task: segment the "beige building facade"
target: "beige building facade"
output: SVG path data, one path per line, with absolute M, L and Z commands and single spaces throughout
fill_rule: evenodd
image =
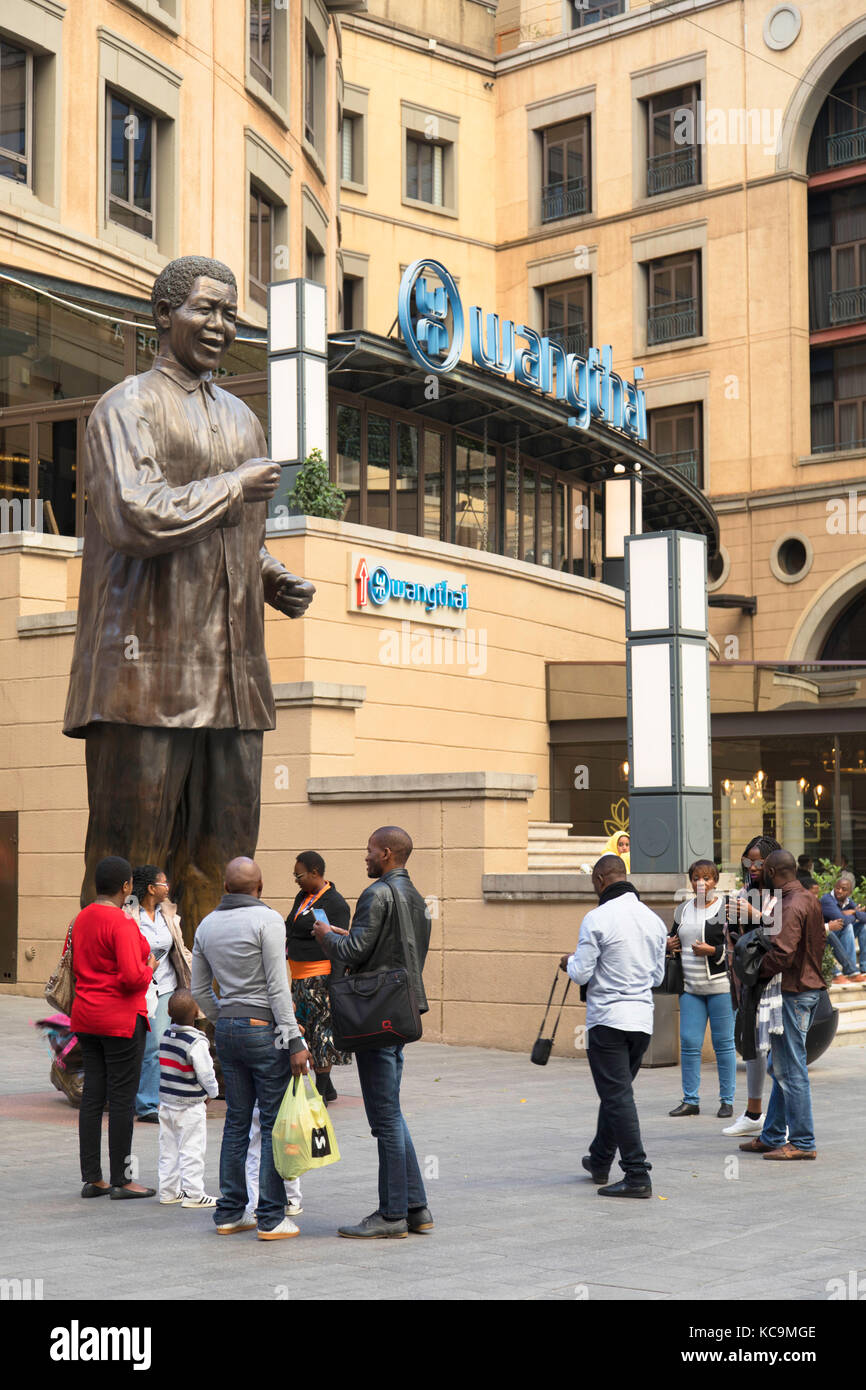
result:
M 593 707 L 581 683 L 558 685 L 557 671 L 623 668 L 623 590 L 606 579 L 605 484 L 642 470 L 645 526 L 684 526 L 707 535 L 715 594 L 734 606 L 710 608 L 714 654 L 721 660 L 816 663 L 855 641 L 866 578 L 856 526 L 856 492 L 865 481 L 866 424 L 849 448 L 862 316 L 823 327 L 823 288 L 836 316 L 855 313 L 856 201 L 812 204 L 857 187 L 859 158 L 811 174 L 809 145 L 826 100 L 866 48 L 866 26 L 853 3 L 795 7 L 694 0 L 666 7 L 454 0 L 399 0 L 294 0 L 289 4 L 219 0 L 7 0 L 0 31 L 22 74 L 21 149 L 0 168 L 1 499 L 45 506 L 38 528 L 6 525 L 0 543 L 0 990 L 39 994 L 78 899 L 87 811 L 82 745 L 60 733 L 74 631 L 85 497 L 79 462 L 89 409 L 109 384 L 151 366 L 155 345 L 146 303 L 156 271 L 176 254 L 214 254 L 239 275 L 239 337 L 220 379 L 267 422 L 265 284 L 302 275 L 327 285 L 331 476 L 347 493 L 343 520 L 276 516 L 269 524 L 270 551 L 318 586 L 314 607 L 300 624 L 269 613 L 265 631 L 279 713 L 265 744 L 259 853 L 269 902 L 287 910 L 295 853 L 315 847 L 351 902 L 364 887 L 363 845 L 376 824 L 403 823 L 416 841 L 410 868 L 432 918 L 427 1037 L 524 1049 L 531 1043 L 555 964 L 594 898 L 581 863 L 623 814 L 624 723 L 611 684 Z M 433 383 L 412 361 L 394 325 L 402 273 L 418 259 L 440 261 L 455 278 L 463 303 L 542 330 L 577 354 L 608 343 L 623 378 L 644 367 L 650 439 L 633 441 L 603 424 L 575 432 L 564 407 L 463 362 Z M 404 584 L 448 585 L 467 602 L 444 613 L 398 595 L 382 606 L 358 602 L 361 563 Z M 753 827 L 761 812 L 719 808 L 720 846 Z M 679 881 L 658 879 L 638 885 L 668 918 Z M 583 1010 L 569 1006 L 556 1049 L 575 1056 Z M 858 134 L 827 127 L 833 157 L 859 154 Z M 744 782 L 762 748 L 753 730 L 735 765 Z M 846 497 L 845 530 L 828 530 L 828 501 Z M 567 823 L 590 847 L 556 855 Z M 582 803 L 578 772 L 587 763 L 596 793 Z M 827 712 L 820 667 L 808 701 Z M 749 714 L 777 714 L 774 694 Z M 845 716 L 855 738 L 856 694 Z

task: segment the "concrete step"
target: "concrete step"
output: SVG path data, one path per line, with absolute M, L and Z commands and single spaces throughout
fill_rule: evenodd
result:
M 535 822 L 530 821 L 528 825 L 528 835 L 530 842 L 537 840 L 551 841 L 567 840 L 572 827 L 572 823 L 557 823 Z
M 866 985 L 860 984 L 832 985 L 829 992 L 832 1005 L 839 1010 L 839 1021 L 833 1047 L 844 1046 L 866 1045 Z

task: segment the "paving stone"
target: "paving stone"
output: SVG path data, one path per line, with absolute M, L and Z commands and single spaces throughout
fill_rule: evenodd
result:
M 0 1226 L 3 1277 L 43 1279 L 45 1300 L 69 1298 L 70 1252 L 74 1250 L 76 1290 L 84 1299 L 130 1301 L 178 1298 L 261 1301 L 423 1299 L 434 1301 L 676 1301 L 827 1300 L 830 1278 L 866 1277 L 866 1233 L 850 1216 L 852 1174 L 859 1172 L 861 1126 L 851 1121 L 866 1109 L 866 1047 L 831 1050 L 811 1073 L 819 1159 L 815 1164 L 779 1166 L 741 1155 L 712 1113 L 679 1123 L 665 1114 L 680 1091 L 677 1070 L 642 1071 L 636 1088 L 645 1146 L 653 1166 L 654 1196 L 648 1203 L 601 1200 L 579 1166 L 594 1129 L 598 1101 L 585 1062 L 554 1057 L 542 1072 L 520 1054 L 420 1043 L 407 1050 L 403 1106 L 426 1179 L 437 1230 L 402 1241 L 354 1242 L 337 1237 L 337 1226 L 358 1220 L 377 1206 L 377 1148 L 367 1129 L 355 1066 L 334 1072 L 340 1098 L 330 1109 L 343 1155 L 341 1163 L 303 1177 L 304 1207 L 298 1239 L 264 1244 L 252 1234 L 217 1238 L 211 1213 L 145 1203 L 82 1202 L 79 1195 L 77 1115 L 50 1085 L 48 1052 L 29 1021 L 40 1016 L 40 1001 L 3 996 L 0 1000 L 4 1063 L 0 1086 Z M 217 1193 L 224 1105 L 209 1108 L 206 1187 Z M 136 1124 L 133 1145 L 142 1180 L 156 1177 L 158 1129 Z M 737 1100 L 745 1094 L 744 1070 L 739 1067 Z M 183 1289 L 176 1278 L 179 1251 L 183 1260 Z M 735 1155 L 738 1177 L 724 1176 Z

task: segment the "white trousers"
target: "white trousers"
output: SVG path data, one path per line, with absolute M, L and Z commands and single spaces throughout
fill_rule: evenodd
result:
M 175 1107 L 161 1103 L 158 1108 L 159 1124 L 159 1143 L 158 1176 L 160 1198 L 177 1197 L 181 1192 L 192 1198 L 204 1195 L 204 1181 L 206 1142 L 206 1104 L 202 1101 L 187 1107 Z
M 255 1212 L 258 1203 L 259 1187 L 259 1173 L 261 1154 L 261 1137 L 260 1114 L 258 1104 L 256 1104 L 253 1112 L 250 1133 L 250 1140 L 246 1162 L 246 1179 L 248 1191 L 248 1210 Z M 287 1202 L 302 1202 L 300 1179 L 284 1180 Z

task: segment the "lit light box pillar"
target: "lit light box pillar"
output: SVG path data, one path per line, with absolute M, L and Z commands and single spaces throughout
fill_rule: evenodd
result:
M 285 506 L 301 465 L 315 447 L 328 459 L 328 400 L 326 291 L 323 285 L 305 278 L 271 283 L 268 288 L 268 393 L 270 457 L 281 465 L 283 475 L 269 509 L 272 516 L 277 505 Z
M 642 514 L 642 481 L 639 473 L 635 472 L 628 474 L 624 470 L 605 480 L 603 487 L 604 509 L 602 575 L 602 582 L 621 589 L 625 587 L 625 545 L 627 536 L 640 535 L 643 529 Z
M 711 769 L 709 663 L 705 538 L 691 533 L 672 531 L 627 537 L 625 544 L 627 703 L 631 868 L 636 873 L 656 872 L 683 873 L 697 857 L 713 858 L 713 819 Z

